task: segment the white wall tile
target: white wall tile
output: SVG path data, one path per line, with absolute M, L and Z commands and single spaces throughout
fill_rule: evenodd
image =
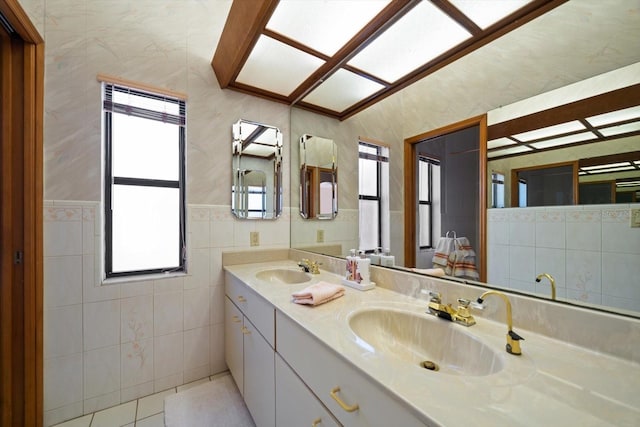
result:
M 44 293 L 45 307 L 57 307 L 67 305 L 82 303 L 82 279 L 83 275 L 82 264 L 82 255 L 74 256 L 60 256 L 56 257 L 44 256 L 44 280 L 46 284 L 44 288 Z
M 154 378 L 159 379 L 173 374 L 182 373 L 184 356 L 183 347 L 183 331 L 168 335 L 158 336 L 154 338 Z
M 123 389 L 151 382 L 153 380 L 154 372 L 153 368 L 154 362 L 154 338 L 133 341 L 122 344 L 121 349 L 121 386 Z
M 78 221 L 45 221 L 44 226 L 44 253 L 48 256 L 83 255 L 82 242 L 82 223 L 79 219 Z
M 120 368 L 121 354 L 120 345 L 108 347 L 93 350 L 84 353 L 84 398 L 88 399 L 115 392 L 120 390 L 120 385 L 121 373 Z
M 640 256 L 633 253 L 618 253 L 602 252 L 602 292 L 610 296 L 625 298 L 636 300 L 640 300 Z
M 224 285 L 219 285 L 217 286 L 213 286 L 209 288 L 210 296 L 210 324 L 219 324 L 224 322 L 224 302 L 225 296 L 224 289 Z
M 44 353 L 47 358 L 59 357 L 76 353 L 82 353 L 83 349 L 82 306 L 81 304 L 74 305 L 44 310 Z
M 564 220 L 556 222 L 549 222 L 545 221 L 541 222 L 536 222 L 535 241 L 536 247 L 555 248 L 565 248 L 565 225 Z
M 210 331 L 209 326 L 201 328 L 193 329 L 184 332 L 184 371 L 192 370 L 206 365 L 206 371 L 209 372 L 209 367 L 210 357 L 209 353 L 210 349 Z
M 536 258 L 535 275 L 546 273 L 550 274 L 555 280 L 558 287 L 566 287 L 566 281 L 565 277 L 566 267 L 566 251 L 562 249 L 541 248 L 537 247 L 535 258 Z M 541 281 L 548 282 L 546 278 Z M 550 285 L 546 283 L 548 288 Z
M 211 375 L 225 371 L 227 368 L 225 360 L 224 347 L 224 323 L 221 323 L 210 326 L 210 363 Z
M 99 270 L 101 268 L 99 263 L 97 264 L 95 255 L 87 254 L 89 255 L 83 255 L 83 302 L 86 303 L 118 299 L 120 295 L 121 284 L 114 284 L 102 285 L 101 283 Z
M 210 238 L 209 228 L 210 224 L 209 219 L 207 215 L 206 221 L 191 221 L 190 226 L 189 237 L 190 235 L 189 243 L 192 248 L 209 248 Z
M 602 246 L 601 229 L 601 216 L 600 211 L 587 210 L 589 211 L 576 211 L 568 212 L 566 216 L 566 245 L 567 249 L 589 250 L 594 251 L 600 251 Z
M 631 228 L 628 217 L 624 222 L 607 222 L 603 221 L 602 226 L 602 252 L 611 252 L 626 253 L 640 255 L 640 228 Z
M 54 358 L 46 358 L 44 362 L 44 410 L 47 411 L 83 401 L 83 357 L 82 353 L 76 353 L 71 355 Z
M 122 343 L 134 341 L 137 342 L 153 337 L 153 312 L 154 308 L 153 303 L 153 295 L 143 295 L 134 297 L 121 299 L 121 332 L 120 334 Z
M 509 266 L 510 278 L 512 279 L 524 281 L 533 281 L 535 278 L 535 248 L 526 246 L 511 246 L 509 257 Z
M 154 385 L 153 380 L 145 383 L 136 385 L 131 387 L 123 387 L 121 390 L 121 402 L 126 402 L 146 396 L 154 393 Z
M 200 249 L 195 249 L 195 248 L 190 251 L 191 256 L 188 262 L 188 275 L 184 279 L 184 289 L 189 289 L 201 287 L 208 287 L 210 282 L 209 278 L 210 268 L 210 253 L 208 248 Z
M 566 253 L 566 285 L 567 289 L 577 290 L 590 293 L 601 293 L 602 275 L 602 256 L 600 252 L 569 250 Z
M 210 292 L 209 287 L 202 288 L 190 289 L 184 291 L 184 330 L 186 330 L 206 326 L 210 323 Z
M 154 295 L 154 336 L 159 336 L 183 331 L 183 291 L 162 293 Z
M 120 304 L 120 300 L 109 300 L 95 303 L 86 303 L 83 308 L 84 342 L 84 347 L 85 351 L 111 346 L 120 343 L 121 321 Z
M 85 399 L 83 405 L 84 409 L 84 413 L 86 414 L 98 411 L 118 405 L 121 401 L 121 395 L 120 390 L 118 390 L 102 395 Z

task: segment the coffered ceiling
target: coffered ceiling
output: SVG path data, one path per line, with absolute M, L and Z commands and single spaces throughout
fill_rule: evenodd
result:
M 471 52 L 562 4 L 568 0 L 307 0 L 262 0 L 236 1 L 232 5 L 212 63 L 220 86 L 290 104 L 343 120 Z

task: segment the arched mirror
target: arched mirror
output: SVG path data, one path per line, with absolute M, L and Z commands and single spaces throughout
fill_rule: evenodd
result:
M 239 219 L 274 219 L 280 217 L 282 209 L 282 134 L 278 128 L 271 126 L 245 120 L 240 120 L 232 126 L 233 139 L 232 146 L 232 200 L 231 205 L 233 214 Z
M 338 213 L 337 200 L 337 147 L 333 140 L 304 133 L 299 140 L 300 166 L 300 213 L 303 218 L 310 219 L 334 219 Z

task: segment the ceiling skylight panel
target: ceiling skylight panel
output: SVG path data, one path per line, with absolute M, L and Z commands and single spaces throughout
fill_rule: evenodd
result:
M 349 61 L 348 64 L 371 74 L 388 82 L 392 83 L 459 44 L 470 37 L 469 33 L 456 22 L 429 1 L 423 1 L 411 10 Z
M 237 82 L 287 96 L 323 64 L 323 60 L 263 35 L 259 39 L 236 79 Z M 287 64 L 286 68 L 281 66 Z
M 389 0 L 281 0 L 265 28 L 285 36 L 324 54 L 332 56 L 341 48 L 380 12 L 389 4 Z
M 548 137 L 586 129 L 579 121 L 573 121 L 571 122 L 563 123 L 518 134 L 513 136 L 517 139 L 525 142 Z
M 591 132 L 585 132 L 583 133 L 575 134 L 548 140 L 531 143 L 528 144 L 538 149 L 545 148 L 562 146 L 563 145 L 595 139 L 598 137 Z
M 585 119 L 593 126 L 597 126 L 597 127 L 609 124 L 614 123 L 635 119 L 640 120 L 640 106 L 632 107 L 595 116 Z
M 485 29 L 495 23 L 531 2 L 530 0 L 448 0 L 465 15 L 477 24 L 480 28 Z
M 492 140 L 487 142 L 487 148 L 490 149 L 496 148 L 509 145 L 515 144 L 515 141 L 512 140 L 506 137 L 503 137 L 498 139 Z
M 340 112 L 369 96 L 384 88 L 384 86 L 349 71 L 340 68 L 337 72 L 332 75 L 305 97 L 302 101 L 332 110 Z
M 634 122 L 623 125 L 604 128 L 599 129 L 599 132 L 606 136 L 611 136 L 640 131 L 640 122 Z
M 602 169 L 607 169 L 621 167 L 627 167 L 631 166 L 629 162 L 616 162 L 618 163 L 613 163 L 597 165 L 593 166 L 584 166 L 580 168 L 587 171 L 594 171 Z
M 508 148 L 501 150 L 496 151 L 489 153 L 488 152 L 488 157 L 491 158 L 505 155 L 521 153 L 532 151 L 532 149 L 528 147 L 524 146 L 518 146 L 514 147 Z

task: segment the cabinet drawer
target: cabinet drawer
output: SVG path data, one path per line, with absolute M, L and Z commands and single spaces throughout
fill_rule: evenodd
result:
M 340 426 L 329 412 L 302 381 L 282 359 L 279 355 L 275 355 L 276 396 L 276 426 L 316 426 L 320 427 L 335 426 Z
M 276 312 L 277 341 L 277 351 L 340 422 L 346 426 L 400 426 L 404 427 L 417 426 L 425 426 L 424 422 L 420 421 L 410 408 L 394 398 L 389 392 L 367 377 L 298 325 L 280 312 Z M 342 408 L 337 399 L 344 403 Z
M 225 272 L 225 293 L 229 298 L 251 321 L 272 347 L 275 348 L 275 328 L 274 307 L 234 276 Z

